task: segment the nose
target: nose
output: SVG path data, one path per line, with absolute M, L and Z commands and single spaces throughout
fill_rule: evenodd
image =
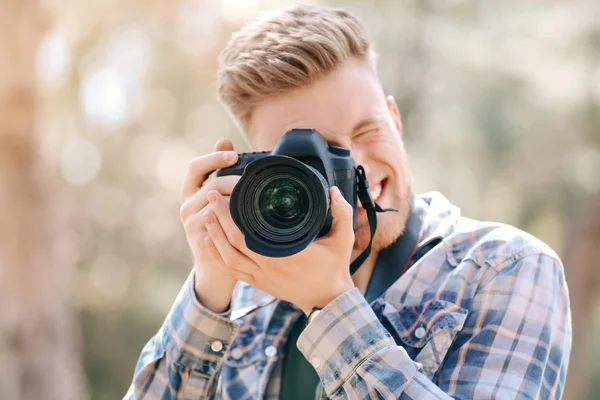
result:
M 357 147 L 353 147 L 350 154 L 356 166 L 362 165 L 365 171 L 367 178 L 370 176 L 370 168 L 368 160 L 368 158 L 365 153 L 361 151 Z

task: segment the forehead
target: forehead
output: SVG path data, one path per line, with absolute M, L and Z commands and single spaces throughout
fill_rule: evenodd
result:
M 254 111 L 248 134 L 251 144 L 258 150 L 271 150 L 284 133 L 293 128 L 315 128 L 329 141 L 337 141 L 339 137 L 351 134 L 355 125 L 364 120 L 381 116 L 386 110 L 384 94 L 376 74 L 365 64 L 357 60 L 345 62 L 341 67 L 307 87 L 294 90 L 285 94 L 265 99 L 257 105 Z

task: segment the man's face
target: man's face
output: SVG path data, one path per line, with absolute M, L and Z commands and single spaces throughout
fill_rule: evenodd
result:
M 378 214 L 378 227 L 372 250 L 377 251 L 388 246 L 403 232 L 409 209 L 411 190 L 411 178 L 403 142 L 400 116 L 394 99 L 390 96 L 386 99 L 378 78 L 365 63 L 354 59 L 346 62 L 337 70 L 307 87 L 294 90 L 283 95 L 266 99 L 260 102 L 255 109 L 248 133 L 249 142 L 258 151 L 271 151 L 284 133 L 294 128 L 314 128 L 323 135 L 330 144 L 348 147 L 351 151 L 351 156 L 356 165 L 362 165 L 365 169 L 373 199 L 383 208 L 391 207 L 398 209 L 398 213 L 391 212 Z M 369 226 L 365 210 L 360 207 L 354 246 L 355 253 L 365 248 L 370 238 Z

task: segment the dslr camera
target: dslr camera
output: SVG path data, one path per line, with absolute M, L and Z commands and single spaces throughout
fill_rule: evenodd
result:
M 329 191 L 330 186 L 337 186 L 346 200 L 354 208 L 353 226 L 356 230 L 357 208 L 357 181 L 355 164 L 351 158 L 349 149 L 328 144 L 323 136 L 314 129 L 292 129 L 281 138 L 272 152 L 240 153 L 236 165 L 216 170 L 216 176 L 242 175 L 233 190 L 230 199 L 230 209 L 233 220 L 244 235 L 245 244 L 251 250 L 262 255 L 272 257 L 285 257 L 299 252 L 308 246 L 314 239 L 325 235 L 331 230 L 332 218 L 329 208 L 330 204 Z

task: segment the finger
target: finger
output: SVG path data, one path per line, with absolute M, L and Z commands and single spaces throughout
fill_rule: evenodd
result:
M 180 194 L 180 202 L 183 203 L 201 187 L 205 180 L 207 174 L 219 168 L 224 168 L 234 164 L 237 162 L 237 153 L 230 151 L 219 151 L 195 158 L 189 163 Z
M 216 191 L 210 191 L 207 195 L 210 205 L 215 214 L 222 229 L 227 238 L 228 242 L 239 251 L 247 256 L 252 258 L 255 254 L 246 247 L 242 233 L 233 220 L 230 212 L 228 204 L 220 193 Z
M 200 212 L 198 214 L 189 219 L 185 224 L 186 238 L 190 246 L 195 257 L 203 260 L 206 259 L 210 259 L 205 244 L 205 238 L 210 236 L 204 225 L 203 216 Z
M 207 234 L 204 240 L 204 247 L 208 256 L 214 264 L 216 264 L 226 275 L 230 276 L 235 279 L 241 280 L 245 282 L 250 283 L 249 281 L 254 281 L 254 278 L 250 275 L 244 272 L 231 268 L 227 266 L 222 257 L 219 251 L 211 237 Z
M 180 209 L 180 214 L 181 220 L 185 222 L 189 217 L 201 211 L 208 204 L 207 195 L 211 190 L 215 190 L 225 196 L 227 201 L 234 187 L 241 177 L 238 176 L 224 176 L 215 179 L 201 187 L 195 194 L 189 197 L 182 205 Z
M 350 241 L 354 241 L 353 222 L 353 207 L 347 202 L 338 188 L 334 186 L 335 187 L 330 188 L 330 209 L 333 219 L 330 231 L 324 240 L 340 240 L 340 238 Z
M 184 221 L 184 228 L 186 236 L 189 240 L 193 240 L 196 244 L 198 237 L 202 232 L 207 232 L 204 224 L 203 217 L 202 213 L 198 213 L 191 216 Z M 203 240 L 203 238 L 200 239 Z
M 224 138 L 218 140 L 215 145 L 214 147 L 214 151 L 233 151 L 234 147 L 232 141 L 228 139 Z
M 258 271 L 258 268 L 254 262 L 247 257 L 230 243 L 215 212 L 211 210 L 204 213 L 204 221 L 211 239 L 219 253 L 226 266 L 233 269 L 247 274 L 254 277 Z

